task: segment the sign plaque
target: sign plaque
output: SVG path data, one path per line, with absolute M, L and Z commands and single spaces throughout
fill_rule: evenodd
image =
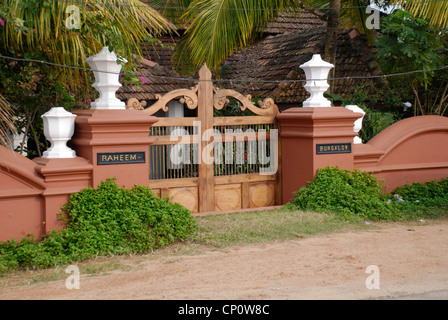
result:
M 126 164 L 145 163 L 145 152 L 144 151 L 140 152 L 117 152 L 97 153 L 97 165 Z
M 351 153 L 351 143 L 328 143 L 326 144 L 316 144 L 316 154 L 332 154 L 347 153 Z

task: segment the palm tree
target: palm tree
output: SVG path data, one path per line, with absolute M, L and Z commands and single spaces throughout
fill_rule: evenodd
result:
M 340 12 L 341 8 L 341 0 L 330 0 L 329 2 L 330 10 L 328 16 L 326 37 L 325 48 L 325 60 L 331 63 L 336 67 L 337 45 L 337 36 L 339 28 Z M 335 72 L 335 68 L 332 68 L 332 74 L 334 78 Z
M 175 66 L 178 70 L 181 65 L 193 66 L 197 69 L 205 62 L 213 69 L 219 68 L 221 62 L 231 54 L 251 44 L 254 40 L 257 32 L 280 12 L 288 9 L 299 10 L 317 8 L 327 13 L 328 25 L 326 44 L 326 60 L 335 63 L 335 33 L 338 27 L 342 29 L 354 27 L 366 35 L 368 42 L 372 45 L 374 38 L 374 30 L 366 26 L 366 21 L 369 14 L 365 11 L 370 2 L 380 3 L 384 1 L 370 0 L 247 0 L 243 1 L 227 0 L 141 0 L 152 4 L 166 16 L 172 18 L 176 24 L 186 26 L 187 30 L 175 53 L 174 60 Z M 387 0 L 387 4 L 398 4 L 413 15 L 422 17 L 429 21 L 431 25 L 446 29 L 448 25 L 448 1 L 427 1 Z
M 58 83 L 72 92 L 76 95 L 85 94 L 90 90 L 89 81 L 90 73 L 82 71 L 77 67 L 89 68 L 84 62 L 87 57 L 97 53 L 105 46 L 111 46 L 118 55 L 132 62 L 142 57 L 141 43 L 156 37 L 161 34 L 174 31 L 175 27 L 157 11 L 137 0 L 84 0 L 80 2 L 75 2 L 56 0 L 49 1 L 21 0 L 0 0 L 0 54 L 16 58 L 28 58 L 36 52 L 42 59 L 54 64 L 74 67 L 72 68 L 53 66 L 58 75 Z M 13 128 L 12 125 L 10 105 L 3 94 L 0 98 L 0 144 L 7 144 L 7 131 Z
M 99 52 L 103 46 L 113 46 L 115 52 L 130 61 L 134 55 L 141 58 L 142 54 L 140 43 L 163 33 L 174 31 L 174 26 L 157 11 L 137 0 L 85 0 L 81 3 L 57 0 L 51 1 L 11 0 L 0 0 L 0 8 L 5 8 L 4 21 L 4 26 L 0 28 L 0 50 L 4 52 L 12 52 L 17 56 L 22 56 L 27 52 L 37 51 L 44 53 L 49 62 L 71 66 L 86 67 L 85 58 Z M 79 71 L 65 68 L 60 70 L 63 76 L 67 76 L 70 85 L 74 86 L 79 78 Z M 79 19 L 79 30 L 75 24 L 71 29 L 70 23 L 74 17 Z

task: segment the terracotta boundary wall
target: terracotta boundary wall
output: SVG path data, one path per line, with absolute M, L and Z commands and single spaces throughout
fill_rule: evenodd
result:
M 110 113 L 102 111 L 83 111 L 78 113 L 75 134 L 71 143 L 79 156 L 74 158 L 60 159 L 38 158 L 31 160 L 0 146 L 0 241 L 24 237 L 31 233 L 37 238 L 51 230 L 58 229 L 63 226 L 57 219 L 63 205 L 71 194 L 89 186 L 95 186 L 106 177 L 116 177 L 119 184 L 129 187 L 147 181 L 148 159 L 147 151 L 152 141 L 148 136 L 150 127 L 158 120 L 154 117 L 140 115 L 142 111 L 123 110 Z M 356 168 L 373 173 L 384 181 L 388 192 L 403 184 L 444 178 L 448 176 L 448 118 L 436 116 L 424 116 L 405 119 L 387 128 L 366 144 L 353 144 L 353 123 L 361 114 L 339 107 L 323 108 L 294 108 L 277 116 L 280 126 L 280 136 L 282 140 L 282 179 L 283 203 L 289 201 L 293 193 L 313 178 L 318 169 L 330 165 L 348 169 Z M 97 165 L 96 154 L 106 152 L 145 152 L 145 163 Z M 319 145 L 342 145 L 350 148 L 350 152 L 323 154 L 318 153 Z
M 0 145 L 0 241 L 7 240 L 14 238 L 18 240 L 31 234 L 37 238 L 54 229 L 59 229 L 64 225 L 58 219 L 58 213 L 71 194 L 91 185 L 92 166 L 87 160 L 78 157 L 69 159 L 54 159 L 38 158 L 31 160 Z
M 42 214 L 44 205 L 44 200 L 42 194 L 46 188 L 45 180 L 35 171 L 36 164 L 32 161 L 15 152 L 0 146 L 0 240 L 6 240 L 19 235 L 24 237 L 28 233 L 32 233 L 40 235 L 44 232 L 44 227 Z
M 383 181 L 387 193 L 399 186 L 416 182 L 422 183 L 433 180 L 437 180 L 448 177 L 448 118 L 432 115 L 408 118 L 395 123 L 381 132 L 367 143 L 354 145 L 354 167 L 362 170 L 371 172 Z
M 90 186 L 96 187 L 100 182 L 110 178 L 116 178 L 117 183 L 121 186 L 131 188 L 135 185 L 147 185 L 149 174 L 149 146 L 153 141 L 149 136 L 150 127 L 159 119 L 136 110 L 83 110 L 76 112 L 75 133 L 69 145 L 76 151 L 76 157 L 56 159 L 42 157 L 31 160 L 0 145 L 0 241 L 8 240 L 14 238 L 18 240 L 31 234 L 37 239 L 51 230 L 57 230 L 64 226 L 58 218 L 58 213 L 62 212 L 61 208 L 67 201 L 70 195 Z M 142 154 L 142 161 L 129 161 L 125 163 L 100 165 L 97 158 L 100 153 L 112 154 L 115 158 L 125 154 Z
M 366 144 L 353 144 L 353 137 L 357 135 L 353 131 L 353 122 L 363 115 L 341 107 L 320 107 L 316 108 L 291 108 L 281 113 L 276 117 L 279 121 L 282 150 L 282 167 L 283 173 L 282 180 L 283 204 L 293 199 L 293 193 L 312 180 L 318 169 L 328 166 L 335 166 L 344 169 L 358 169 L 371 172 L 382 181 L 385 187 L 384 191 L 389 192 L 402 185 L 437 180 L 448 177 L 448 118 L 439 116 L 422 116 L 409 118 L 398 122 L 385 129 Z M 318 148 L 334 147 L 334 151 L 319 153 Z
M 339 167 L 343 169 L 353 169 L 353 161 L 352 142 L 356 134 L 353 130 L 354 121 L 361 117 L 362 113 L 357 113 L 342 107 L 311 107 L 307 108 L 291 108 L 284 111 L 277 115 L 278 122 L 279 120 L 281 144 L 282 186 L 282 204 L 289 202 L 293 197 L 294 192 L 307 184 L 307 182 L 313 179 L 319 168 L 324 168 L 329 165 Z M 342 144 L 350 148 L 350 152 L 331 152 L 324 154 L 318 154 L 317 150 L 319 146 L 335 146 Z

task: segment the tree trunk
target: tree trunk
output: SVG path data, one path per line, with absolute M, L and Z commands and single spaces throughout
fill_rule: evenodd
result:
M 328 62 L 333 64 L 334 66 L 330 73 L 331 77 L 334 77 L 335 73 L 336 66 L 337 46 L 337 40 L 338 28 L 340 16 L 340 10 L 341 0 L 330 0 L 330 9 L 328 17 L 326 37 L 325 46 L 325 58 L 324 60 Z M 333 86 L 330 86 L 331 94 Z

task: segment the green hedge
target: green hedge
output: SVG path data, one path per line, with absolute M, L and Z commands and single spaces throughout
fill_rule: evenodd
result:
M 18 241 L 14 239 L 0 243 L 0 273 L 20 267 L 33 268 L 45 268 L 74 262 L 98 256 L 148 252 L 155 248 L 161 247 L 185 238 L 192 233 L 195 228 L 195 222 L 189 210 L 177 203 L 171 203 L 154 195 L 150 188 L 142 186 L 136 186 L 131 189 L 119 188 L 112 178 L 99 184 L 98 188 L 87 188 L 77 193 L 71 195 L 69 200 L 63 208 L 67 215 L 66 221 L 67 227 L 58 231 L 53 231 L 37 241 L 32 237 L 22 239 Z
M 439 216 L 448 214 L 448 178 L 437 181 L 431 181 L 424 184 L 418 183 L 403 186 L 396 189 L 390 194 L 383 194 L 383 185 L 373 174 L 355 169 L 351 171 L 332 167 L 319 169 L 313 181 L 309 181 L 308 185 L 295 192 L 293 200 L 287 206 L 302 210 L 308 210 L 322 212 L 334 212 L 343 215 L 353 215 L 372 220 L 387 219 L 395 220 L 420 216 Z

